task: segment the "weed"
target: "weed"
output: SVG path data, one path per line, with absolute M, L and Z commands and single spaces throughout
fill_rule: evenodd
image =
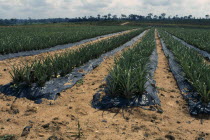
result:
M 79 79 L 81 80 L 77 81 L 76 85 L 79 86 L 83 85 L 84 82 L 83 79 Z
M 77 132 L 70 132 L 74 134 L 70 136 L 72 137 L 79 138 L 79 139 L 83 136 L 85 135 L 83 134 L 81 126 L 79 121 L 78 120 L 77 128 Z
M 0 140 L 15 140 L 15 136 L 13 135 L 2 135 L 4 136 L 0 136 Z

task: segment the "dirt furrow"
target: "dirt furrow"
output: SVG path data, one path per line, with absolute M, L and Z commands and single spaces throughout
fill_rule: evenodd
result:
M 21 57 L 0 61 L 0 85 L 4 85 L 11 82 L 11 80 L 12 80 L 9 72 L 11 69 L 13 65 L 21 65 L 27 63 L 29 63 L 37 59 L 42 59 L 46 57 L 51 55 L 52 56 L 56 54 L 60 54 L 67 51 L 72 50 L 77 50 L 79 48 L 84 47 L 89 44 L 93 44 L 103 40 L 117 36 L 124 34 L 126 34 L 132 31 L 133 30 L 130 30 L 119 34 L 106 37 L 100 38 L 100 39 L 89 42 L 79 45 L 74 46 L 70 48 L 54 51 L 46 53 L 42 53 L 37 55 L 22 57 Z
M 157 83 L 156 85 L 159 90 L 159 95 L 161 102 L 162 108 L 164 112 L 162 115 L 162 119 L 164 120 L 161 127 L 162 131 L 160 132 L 164 133 L 168 133 L 173 136 L 177 139 L 187 139 L 191 140 L 195 139 L 200 135 L 207 134 L 206 137 L 210 138 L 208 135 L 210 134 L 210 131 L 205 128 L 210 128 L 209 123 L 210 125 L 209 120 L 206 120 L 204 124 L 201 124 L 200 120 L 193 117 L 189 115 L 188 108 L 188 107 L 181 95 L 176 82 L 170 70 L 167 59 L 163 52 L 160 40 L 156 33 L 156 39 L 158 56 L 159 58 L 158 63 L 158 67 L 155 73 L 155 79 Z
M 130 23 L 131 22 L 125 22 L 120 25 L 126 25 Z

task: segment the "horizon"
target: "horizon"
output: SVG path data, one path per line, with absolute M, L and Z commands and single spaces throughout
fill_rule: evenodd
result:
M 62 0 L 58 1 L 54 0 L 9 0 L 11 1 L 4 0 L 0 0 L 0 14 L 1 12 L 0 19 L 13 19 L 11 18 L 19 19 L 26 19 L 30 18 L 35 19 L 61 18 L 74 18 L 78 17 L 91 16 L 96 17 L 98 14 L 103 15 L 111 14 L 120 17 L 121 14 L 129 15 L 130 14 L 134 14 L 139 15 L 146 16 L 150 13 L 158 16 L 162 13 L 166 13 L 166 17 L 170 16 L 174 16 L 178 15 L 180 17 L 191 15 L 196 18 L 205 18 L 205 15 L 209 15 L 210 12 L 206 12 L 210 7 L 210 1 L 206 0 L 198 1 L 200 0 L 194 0 L 193 2 L 190 0 L 159 0 L 155 1 L 149 0 L 131 0 L 128 2 L 125 0 L 112 0 L 114 1 L 108 0 L 99 1 L 93 0 L 78 0 L 80 1 L 72 0 Z

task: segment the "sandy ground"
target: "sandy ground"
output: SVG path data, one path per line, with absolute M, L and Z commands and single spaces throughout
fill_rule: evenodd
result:
M 120 24 L 122 25 L 126 25 L 130 23 L 131 22 L 126 22 L 124 23 Z
M 51 55 L 52 56 L 56 54 L 60 54 L 67 51 L 71 50 L 75 50 L 81 48 L 81 47 L 85 47 L 86 45 L 96 43 L 103 40 L 118 36 L 124 34 L 126 34 L 132 31 L 133 30 L 128 30 L 128 31 L 115 35 L 113 35 L 105 37 L 92 41 L 79 45 L 74 46 L 70 48 L 64 49 L 59 50 L 45 53 L 42 53 L 37 55 L 22 57 L 14 58 L 1 61 L 0 62 L 0 85 L 4 85 L 11 82 L 12 80 L 9 71 L 11 70 L 12 66 L 21 65 L 27 63 L 25 62 L 30 63 L 35 60 L 38 59 L 44 59 L 46 57 Z M 132 29 L 135 30 L 137 29 Z
M 51 101 L 45 100 L 42 104 L 38 105 L 26 99 L 16 99 L 13 97 L 8 97 L 0 94 L 0 135 L 11 134 L 15 135 L 19 139 L 25 139 L 29 140 L 34 139 L 41 140 L 45 140 L 52 136 L 56 139 L 77 139 L 73 135 L 78 134 L 78 120 L 79 122 L 82 136 L 81 139 L 96 140 L 156 140 L 196 140 L 202 137 L 207 140 L 210 139 L 210 123 L 209 119 L 204 119 L 202 120 L 197 118 L 191 117 L 188 113 L 186 102 L 182 99 L 173 76 L 168 66 L 168 61 L 164 55 L 160 44 L 160 40 L 156 37 L 158 56 L 159 56 L 158 63 L 158 67 L 155 73 L 155 78 L 159 92 L 159 96 L 161 100 L 162 108 L 164 112 L 162 114 L 154 111 L 145 110 L 139 107 L 123 109 L 116 109 L 116 108 L 104 111 L 93 109 L 90 103 L 94 94 L 104 86 L 104 79 L 108 73 L 107 69 L 114 64 L 114 57 L 107 58 L 102 64 L 84 77 L 83 81 L 76 85 L 72 88 L 62 92 L 60 97 L 55 101 Z M 28 135 L 21 137 L 22 129 L 27 126 L 32 126 Z

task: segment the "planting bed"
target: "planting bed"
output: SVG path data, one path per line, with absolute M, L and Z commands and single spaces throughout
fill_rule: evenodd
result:
M 71 47 L 80 45 L 84 44 L 88 42 L 95 41 L 99 39 L 113 36 L 124 33 L 129 32 L 127 31 L 120 31 L 122 32 L 113 33 L 109 34 L 96 37 L 88 39 L 82 40 L 78 42 L 65 44 L 66 45 L 58 45 L 53 47 L 36 50 L 33 50 L 21 52 L 6 54 L 2 55 L 1 53 L 0 56 L 0 61 L 13 58 L 20 57 L 31 56 L 39 54 L 44 53 L 55 51 L 61 50 L 64 49 L 71 48 Z
M 209 53 L 206 51 L 200 49 L 191 45 L 186 42 L 171 34 L 167 32 L 168 34 L 172 35 L 173 38 L 179 41 L 184 45 L 192 49 L 193 49 L 199 53 L 206 59 L 210 61 L 210 53 Z
M 118 47 L 116 46 L 122 44 L 122 40 L 121 43 L 119 39 L 118 44 L 109 44 L 111 46 L 105 46 L 103 45 L 108 45 L 104 41 L 99 42 L 98 46 L 102 47 L 106 47 L 109 49 L 102 52 L 111 51 L 102 55 L 98 58 L 90 61 L 84 65 L 80 67 L 76 68 L 72 70 L 72 73 L 68 74 L 64 77 L 54 78 L 46 83 L 44 87 L 39 87 L 34 84 L 30 86 L 26 86 L 25 84 L 21 84 L 17 87 L 12 83 L 0 87 L 0 92 L 7 94 L 5 95 L 10 95 L 18 97 L 25 97 L 32 100 L 36 100 L 38 104 L 39 103 L 41 98 L 45 98 L 53 100 L 57 98 L 57 94 L 65 89 L 72 87 L 78 80 L 82 79 L 82 77 L 96 67 L 102 62 L 104 58 L 114 54 L 117 52 L 130 45 L 138 39 L 142 37 L 145 32 L 143 32 L 143 33 L 134 38 L 130 41 L 120 47 L 116 48 Z M 122 39 L 123 37 L 124 39 L 123 43 L 124 42 L 129 39 L 143 31 L 144 30 L 137 30 L 139 31 L 134 31 L 130 33 L 127 34 L 129 35 L 122 35 Z M 121 37 L 121 36 L 117 37 L 113 38 L 115 39 L 110 39 L 108 40 L 109 42 L 107 43 L 111 43 L 111 41 L 110 40 L 116 40 Z M 96 47 L 94 43 L 92 46 L 90 44 L 87 48 Z M 82 57 L 77 58 L 82 60 Z M 97 57 L 98 57 L 99 54 L 97 52 Z M 46 72 L 46 67 L 45 69 L 43 68 Z M 80 53 L 81 51 L 77 52 Z M 95 58 L 96 58 L 96 57 L 92 57 Z M 85 61 L 87 60 L 86 58 Z
M 146 139 L 153 140 L 184 139 L 189 140 L 206 139 L 206 140 L 210 139 L 209 118 L 202 118 L 202 121 L 198 118 L 191 117 L 188 112 L 186 103 L 182 98 L 172 74 L 169 69 L 167 60 L 162 51 L 160 42 L 158 38 L 156 38 L 158 57 L 158 66 L 154 76 L 159 92 L 163 113 L 159 113 L 152 111 L 145 110 L 139 107 L 127 108 L 122 109 L 118 108 L 110 109 L 106 111 L 96 110 L 92 108 L 90 104 L 92 97 L 98 90 L 102 90 L 105 83 L 104 79 L 109 73 L 108 68 L 114 66 L 114 58 L 121 55 L 121 52 L 104 60 L 99 66 L 83 77 L 83 80 L 78 83 L 70 89 L 68 89 L 60 93 L 60 95 L 56 101 L 43 100 L 43 103 L 38 105 L 24 98 L 17 99 L 12 96 L 7 96 L 3 94 L 0 94 L 0 111 L 1 115 L 0 120 L 0 135 L 13 135 L 17 139 L 28 139 L 32 140 L 37 139 L 46 139 L 50 138 L 59 139 L 75 139 L 76 135 L 78 135 L 78 120 L 82 134 L 81 139 L 101 140 L 112 139 L 120 140 L 125 139 Z M 32 126 L 28 135 L 21 137 L 22 129 L 27 126 Z
M 177 28 L 165 28 L 163 29 L 170 33 L 176 36 L 190 44 L 204 51 L 206 51 L 210 53 L 210 45 L 209 47 L 210 41 L 210 35 L 209 37 L 210 30 L 208 29 L 193 29 Z
M 54 56 L 50 56 L 46 57 L 43 59 L 36 60 L 30 64 L 26 63 L 20 66 L 13 66 L 11 73 L 11 75 L 13 79 L 13 83 L 17 85 L 30 85 L 34 83 L 35 83 L 39 86 L 44 86 L 45 82 L 51 80 L 49 79 L 55 78 L 59 76 L 63 76 L 62 77 L 71 72 L 73 68 L 80 66 L 92 59 L 98 58 L 100 55 L 113 49 L 118 47 L 139 34 L 145 30 L 143 29 L 139 30 L 136 30 L 126 34 L 122 34 L 122 35 L 107 39 L 108 40 L 103 40 L 93 44 L 89 44 L 85 47 L 82 47 L 76 50 L 72 50 L 64 52 L 65 53 L 55 54 Z
M 163 49 L 165 54 L 168 58 L 170 67 L 173 74 L 176 79 L 178 85 L 184 98 L 188 101 L 189 106 L 189 110 L 192 115 L 205 114 L 210 114 L 210 84 L 209 80 L 210 76 L 210 69 L 209 65 L 206 64 L 201 56 L 197 54 L 197 52 L 185 46 L 181 43 L 169 35 L 162 31 L 161 30 L 160 34 L 163 39 L 161 42 L 162 42 Z
M 4 85 L 10 82 L 12 82 L 12 78 L 9 72 L 10 71 L 12 70 L 12 66 L 20 66 L 27 63 L 29 64 L 34 62 L 34 60 L 42 60 L 47 57 L 57 55 L 59 55 L 68 51 L 74 51 L 87 46 L 91 44 L 94 44 L 101 41 L 106 40 L 110 38 L 119 36 L 125 34 L 126 34 L 132 31 L 133 30 L 129 30 L 122 33 L 117 34 L 105 37 L 92 41 L 79 45 L 73 46 L 69 48 L 64 49 L 50 52 L 44 53 L 39 54 L 31 56 L 17 57 L 19 58 L 8 59 L 0 61 L 0 66 L 2 71 L 0 71 L 0 85 Z
M 120 58 L 115 58 L 115 65 L 110 71 L 109 75 L 106 79 L 105 95 L 102 98 L 100 93 L 96 93 L 93 97 L 92 106 L 98 109 L 106 109 L 116 107 L 128 107 L 141 106 L 160 105 L 160 103 L 155 86 L 155 82 L 153 79 L 154 73 L 156 69 L 158 59 L 154 39 L 154 29 L 152 29 L 142 40 L 141 42 L 138 42 L 132 46 L 132 48 L 124 52 Z
M 45 27 L 47 26 L 42 27 L 36 26 L 28 26 L 22 27 L 16 26 L 18 27 L 0 27 L 0 54 L 4 54 L 21 52 L 25 51 L 38 50 L 52 47 L 58 45 L 76 42 L 89 38 L 95 37 L 101 35 L 132 29 L 135 27 L 119 26 L 62 26 L 58 26 L 60 27 L 54 26 Z

